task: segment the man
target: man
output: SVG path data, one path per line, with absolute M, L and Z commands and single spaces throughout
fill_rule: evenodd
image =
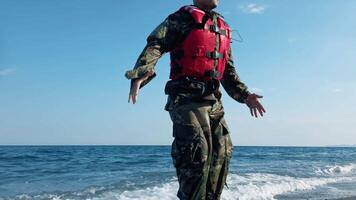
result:
M 136 104 L 139 89 L 155 77 L 154 67 L 158 59 L 166 52 L 170 52 L 171 64 L 170 81 L 167 82 L 165 89 L 168 99 L 165 108 L 169 113 L 173 124 L 173 140 L 171 153 L 179 183 L 178 197 L 183 200 L 219 200 L 224 186 L 233 149 L 228 128 L 224 119 L 224 111 L 220 100 L 221 96 L 219 89 L 220 83 L 231 97 L 241 103 L 246 103 L 250 110 L 252 116 L 258 117 L 258 112 L 262 117 L 265 110 L 258 100 L 261 96 L 249 92 L 245 84 L 241 82 L 235 70 L 230 46 L 231 38 L 231 30 L 221 15 L 212 10 L 217 7 L 219 0 L 193 0 L 194 5 L 183 7 L 176 12 L 168 16 L 148 37 L 146 46 L 138 59 L 134 69 L 126 72 L 126 77 L 132 81 L 128 100 Z

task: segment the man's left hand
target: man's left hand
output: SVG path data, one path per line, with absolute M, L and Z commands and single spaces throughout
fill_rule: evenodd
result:
M 261 117 L 262 117 L 264 112 L 266 112 L 264 108 L 260 102 L 259 103 L 258 98 L 262 98 L 264 97 L 257 94 L 253 93 L 247 97 L 247 98 L 245 102 L 248 107 L 249 107 L 251 115 L 257 118 L 258 117 L 257 110 Z

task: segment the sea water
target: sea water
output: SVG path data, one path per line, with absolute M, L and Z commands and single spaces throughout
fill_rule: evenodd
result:
M 62 199 L 123 200 L 177 200 L 178 183 L 170 155 L 170 146 L 0 146 L 0 200 L 9 199 L 49 199 L 58 200 Z M 241 147 L 235 146 L 228 176 L 227 183 L 222 195 L 222 200 L 271 200 L 276 199 L 297 200 L 301 199 L 320 200 L 356 196 L 356 148 L 326 147 Z

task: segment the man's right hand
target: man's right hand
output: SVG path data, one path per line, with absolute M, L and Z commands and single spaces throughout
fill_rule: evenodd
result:
M 141 78 L 136 79 L 132 84 L 130 90 L 128 99 L 128 103 L 130 103 L 132 99 L 132 102 L 134 104 L 135 104 L 137 100 L 138 95 L 140 87 L 143 81 L 147 80 L 148 78 L 154 74 L 154 70 L 150 70 L 152 71 L 149 71 Z

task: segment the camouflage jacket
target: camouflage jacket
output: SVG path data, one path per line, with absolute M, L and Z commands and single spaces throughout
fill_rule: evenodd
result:
M 147 44 L 138 58 L 133 70 L 126 71 L 125 77 L 132 80 L 131 84 L 135 79 L 143 77 L 148 71 L 153 70 L 158 60 L 164 53 L 169 52 L 174 49 L 177 45 L 181 43 L 193 28 L 194 21 L 192 17 L 189 13 L 182 11 L 178 11 L 168 16 L 158 27 L 157 26 L 147 39 Z M 226 91 L 232 98 L 241 103 L 244 103 L 246 98 L 250 94 L 245 84 L 240 79 L 235 69 L 231 49 L 230 47 L 228 54 L 229 58 L 225 68 L 223 79 L 220 81 Z M 145 85 L 157 75 L 154 74 L 142 83 L 141 87 Z M 212 18 L 220 15 L 213 11 L 207 12 Z

